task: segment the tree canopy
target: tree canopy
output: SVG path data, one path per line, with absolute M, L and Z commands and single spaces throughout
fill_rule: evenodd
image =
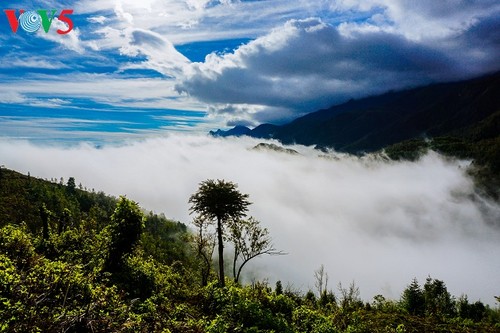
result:
M 191 212 L 195 212 L 202 218 L 209 220 L 216 220 L 217 224 L 218 257 L 219 265 L 219 283 L 223 288 L 225 284 L 223 243 L 224 225 L 229 223 L 231 219 L 236 220 L 244 216 L 250 204 L 248 200 L 248 194 L 243 194 L 239 192 L 235 183 L 229 182 L 222 180 L 214 180 L 210 179 L 200 183 L 198 191 L 193 194 L 189 199 L 189 203 L 191 203 Z
M 200 183 L 198 190 L 188 199 L 191 206 L 190 210 L 210 220 L 214 220 L 227 221 L 229 218 L 236 219 L 243 217 L 246 213 L 250 204 L 251 204 L 248 200 L 249 195 L 239 192 L 235 183 L 223 180 L 215 180 L 209 179 Z

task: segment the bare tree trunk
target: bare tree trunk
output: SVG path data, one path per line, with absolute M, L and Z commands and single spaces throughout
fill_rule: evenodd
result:
M 204 254 L 203 257 L 205 261 L 205 267 L 201 269 L 202 286 L 204 287 L 208 285 L 208 281 L 210 273 L 210 261 Z
M 238 282 L 236 271 L 236 267 L 238 256 L 237 250 L 235 248 L 235 251 L 233 261 L 233 277 L 236 283 Z
M 219 266 L 219 283 L 221 287 L 225 287 L 224 269 L 223 254 L 223 246 L 222 227 L 222 223 L 221 218 L 217 217 L 217 226 L 218 246 Z

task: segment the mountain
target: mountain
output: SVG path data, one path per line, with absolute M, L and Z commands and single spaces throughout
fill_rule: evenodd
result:
M 246 135 L 251 136 L 251 131 L 248 127 L 242 126 L 239 125 L 227 131 L 224 131 L 219 129 L 216 131 L 210 131 L 209 134 L 215 137 L 220 137 L 237 136 L 241 136 Z
M 252 129 L 237 127 L 228 131 L 217 131 L 219 136 L 244 135 L 260 138 L 274 138 L 285 144 L 295 143 L 323 147 L 330 147 L 340 151 L 355 153 L 375 151 L 400 142 L 416 138 L 427 138 L 447 135 L 462 136 L 474 126 L 500 110 L 500 72 L 479 78 L 457 82 L 434 84 L 422 87 L 354 100 L 322 110 L 310 113 L 281 126 L 268 124 L 263 124 Z M 495 134 L 498 135 L 498 127 Z
M 297 155 L 299 154 L 296 150 L 288 148 L 281 147 L 275 144 L 261 143 L 258 144 L 251 149 L 256 150 L 266 150 L 273 151 L 290 154 L 293 155 Z

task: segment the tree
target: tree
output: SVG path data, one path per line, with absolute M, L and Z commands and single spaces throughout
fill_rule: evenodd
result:
M 76 187 L 75 178 L 70 176 L 67 182 L 66 186 L 68 193 L 70 193 L 74 194 L 76 191 Z
M 444 316 L 453 315 L 454 309 L 454 305 L 450 294 L 447 290 L 445 283 L 443 281 L 435 279 L 428 277 L 424 286 L 424 294 L 426 313 L 428 315 L 437 315 Z
M 202 286 L 206 286 L 208 284 L 208 280 L 210 273 L 211 266 L 213 253 L 215 248 L 215 233 L 208 233 L 207 230 L 208 222 L 204 218 L 200 217 L 196 217 L 193 221 L 193 223 L 197 229 L 197 233 L 194 237 L 196 249 L 197 256 L 202 259 L 201 278 Z
M 354 309 L 359 308 L 363 306 L 363 302 L 361 301 L 359 288 L 353 280 L 348 288 L 344 288 L 341 282 L 339 282 L 338 287 L 341 297 L 340 302 L 341 306 L 345 309 Z
M 68 226 L 71 220 L 72 216 L 71 212 L 68 208 L 64 208 L 64 209 L 59 219 L 58 230 L 58 234 L 61 234 Z
M 106 266 L 109 271 L 114 272 L 122 265 L 124 255 L 132 252 L 133 248 L 140 238 L 144 225 L 144 220 L 143 215 L 137 203 L 122 196 L 119 200 L 115 210 L 111 218 L 111 240 L 108 258 Z
M 275 291 L 276 295 L 282 295 L 283 293 L 283 288 L 282 283 L 279 279 L 278 281 L 276 281 L 275 287 Z
M 325 269 L 323 263 L 319 268 L 319 269 L 314 272 L 315 284 L 316 289 L 318 290 L 319 296 L 320 297 L 324 294 L 322 293 L 327 291 L 327 289 L 329 276 Z
M 280 251 L 278 251 L 273 247 L 271 238 L 267 229 L 261 227 L 259 222 L 252 217 L 247 220 L 233 220 L 229 225 L 229 239 L 233 244 L 234 248 L 233 267 L 233 275 L 235 282 L 239 282 L 240 275 L 244 265 L 252 259 L 264 254 L 273 255 L 277 255 L 284 254 Z M 238 259 L 242 262 L 238 265 Z
M 456 302 L 457 311 L 457 315 L 461 318 L 470 319 L 476 322 L 480 322 L 486 315 L 486 308 L 482 302 L 477 301 L 473 304 L 469 303 L 467 295 L 462 295 Z
M 49 236 L 49 218 L 52 214 L 50 210 L 48 210 L 44 202 L 40 207 L 39 209 L 40 215 L 40 217 L 42 221 L 42 236 L 44 240 L 48 240 Z
M 217 222 L 218 257 L 219 261 L 219 280 L 221 288 L 225 286 L 224 273 L 223 250 L 223 236 L 224 226 L 231 219 L 237 220 L 245 216 L 247 210 L 250 203 L 248 200 L 248 195 L 240 193 L 237 189 L 237 185 L 231 182 L 227 182 L 223 180 L 213 180 L 209 179 L 200 183 L 199 190 L 188 199 L 191 204 L 190 211 L 198 213 L 201 218 Z
M 414 278 L 411 283 L 403 292 L 402 296 L 401 301 L 403 308 L 407 310 L 409 314 L 416 315 L 423 315 L 425 308 L 425 301 L 423 292 L 416 278 Z

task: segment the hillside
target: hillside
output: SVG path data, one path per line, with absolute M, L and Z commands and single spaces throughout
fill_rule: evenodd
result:
M 422 332 L 500 332 L 500 311 L 479 302 L 469 302 L 466 296 L 455 298 L 450 295 L 443 281 L 428 278 L 422 286 L 415 280 L 409 284 L 398 301 L 387 300 L 380 294 L 370 302 L 363 302 L 354 283 L 346 288 L 339 286 L 338 295 L 329 289 L 317 294 L 310 290 L 306 292 L 283 286 L 279 280 L 273 289 L 265 282 L 256 281 L 245 287 L 227 278 L 227 286 L 222 288 L 217 284 L 215 271 L 208 272 L 209 282 L 200 280 L 201 259 L 197 255 L 195 236 L 188 232 L 184 224 L 141 210 L 135 202 L 123 197 L 118 199 L 77 186 L 74 179 L 46 181 L 0 167 L 0 332 L 274 332 L 371 332 L 375 333 Z
M 111 222 L 111 217 L 119 200 L 102 192 L 86 189 L 81 184 L 77 186 L 73 177 L 69 178 L 66 183 L 61 179 L 44 180 L 19 173 L 15 171 L 0 167 L 0 227 L 12 224 L 21 226 L 31 233 L 38 234 L 42 228 L 42 210 L 48 214 L 49 229 L 56 233 L 61 233 L 69 229 L 89 227 L 96 233 L 106 228 Z M 162 261 L 171 262 L 185 258 L 184 243 L 181 239 L 187 231 L 187 226 L 177 221 L 168 220 L 165 216 L 144 211 L 145 225 L 143 236 L 145 241 L 143 245 L 161 252 Z
M 264 124 L 250 130 L 240 127 L 226 132 L 220 131 L 211 133 L 221 136 L 231 135 L 235 132 L 239 135 L 248 135 L 259 138 L 274 138 L 285 144 L 297 143 L 299 144 L 333 148 L 337 150 L 351 153 L 370 152 L 410 139 L 446 136 L 460 137 L 466 139 L 472 138 L 471 133 L 476 132 L 475 141 L 482 129 L 475 126 L 485 126 L 481 122 L 500 110 L 500 73 L 494 74 L 476 79 L 458 82 L 435 84 L 423 87 L 355 100 L 323 110 L 310 113 L 287 124 L 279 126 Z M 488 138 L 497 137 L 500 133 L 497 125 L 489 127 Z

